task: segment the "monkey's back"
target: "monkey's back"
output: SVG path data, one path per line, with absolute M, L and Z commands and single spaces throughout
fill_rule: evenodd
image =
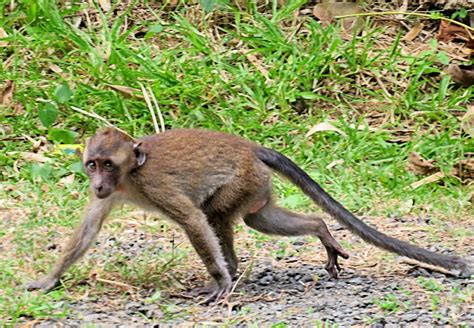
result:
M 227 184 L 239 184 L 260 182 L 265 183 L 270 178 L 269 169 L 255 157 L 254 149 L 259 146 L 240 137 L 221 132 L 195 129 L 176 129 L 137 140 L 142 143 L 140 147 L 147 155 L 147 162 L 135 173 L 139 184 L 141 179 L 146 179 L 150 184 L 150 176 L 155 186 L 160 189 L 165 185 L 170 188 L 180 190 L 186 194 L 196 203 L 201 203 L 219 188 Z

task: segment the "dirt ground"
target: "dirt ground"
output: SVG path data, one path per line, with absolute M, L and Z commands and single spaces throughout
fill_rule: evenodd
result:
M 225 303 L 217 305 L 198 305 L 197 300 L 189 296 L 189 289 L 204 284 L 207 278 L 203 268 L 196 256 L 191 251 L 187 260 L 176 263 L 164 273 L 162 282 L 132 286 L 132 282 L 96 279 L 97 272 L 91 272 L 88 279 L 80 283 L 86 286 L 84 294 L 77 296 L 77 285 L 71 289 L 72 300 L 65 301 L 69 310 L 69 317 L 58 320 L 35 321 L 35 327 L 76 326 L 88 323 L 100 326 L 126 326 L 135 325 L 152 326 L 165 323 L 175 325 L 217 325 L 246 326 L 250 325 L 301 326 L 334 325 L 338 326 L 371 325 L 375 327 L 409 325 L 474 325 L 472 278 L 459 278 L 406 263 L 402 259 L 390 255 L 364 243 L 337 225 L 329 225 L 336 238 L 352 246 L 349 251 L 351 258 L 342 262 L 343 270 L 338 280 L 331 279 L 324 269 L 325 253 L 317 240 L 310 238 L 267 238 L 255 244 L 255 235 L 249 238 L 250 231 L 245 229 L 237 234 L 236 244 L 240 259 L 240 275 L 232 297 Z M 97 242 L 101 245 L 83 260 L 87 263 L 94 262 L 99 268 L 104 261 L 114 261 L 114 256 L 123 260 L 120 254 L 127 254 L 128 266 L 154 248 L 157 257 L 163 250 L 163 241 L 172 238 L 175 246 L 189 248 L 179 229 L 151 239 L 137 226 L 118 236 L 106 231 Z M 420 218 L 414 218 L 408 225 L 391 220 L 385 225 L 386 229 L 392 228 L 400 234 L 408 233 L 412 240 L 423 240 L 426 236 L 425 227 L 413 227 Z M 461 243 L 454 241 L 458 253 L 470 249 L 472 257 L 472 240 L 467 239 Z M 438 251 L 442 250 L 423 242 L 424 246 Z M 165 286 L 161 288 L 157 298 L 157 288 L 163 281 Z M 106 288 L 99 293 L 93 291 L 101 286 Z M 369 220 L 375 225 L 381 221 Z

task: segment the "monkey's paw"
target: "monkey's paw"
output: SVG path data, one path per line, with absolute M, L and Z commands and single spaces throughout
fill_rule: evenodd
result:
M 209 295 L 213 293 L 218 287 L 218 284 L 214 281 L 209 282 L 209 283 L 202 287 L 197 287 L 192 289 L 189 293 L 192 297 L 197 297 L 205 295 Z
M 198 287 L 193 289 L 190 294 L 194 297 L 204 296 L 204 300 L 198 303 L 200 304 L 207 305 L 211 303 L 217 303 L 222 300 L 226 298 L 229 294 L 232 286 L 231 282 L 223 284 L 223 286 L 219 286 L 218 282 L 213 281 L 203 287 Z
M 50 278 L 52 277 L 45 276 L 45 277 L 38 279 L 38 280 L 27 283 L 24 286 L 24 288 L 29 291 L 36 290 L 41 290 L 46 293 L 50 292 L 52 290 L 58 285 L 59 281 L 58 279 Z
M 327 252 L 328 258 L 327 264 L 325 266 L 326 271 L 328 272 L 331 278 L 338 278 L 338 273 L 342 270 L 338 262 L 338 256 L 340 256 L 345 259 L 349 259 L 349 254 L 345 252 L 341 247 L 338 248 L 327 248 Z
M 468 257 L 464 259 L 464 266 L 460 272 L 459 275 L 461 277 L 470 278 L 468 277 L 474 276 L 474 257 Z

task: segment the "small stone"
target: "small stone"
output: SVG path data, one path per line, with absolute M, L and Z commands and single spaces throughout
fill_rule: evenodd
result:
M 96 313 L 91 313 L 93 314 L 88 314 L 83 316 L 83 320 L 87 322 L 91 322 L 96 321 L 101 317 L 101 315 Z
M 362 278 L 360 277 L 356 277 L 352 278 L 346 281 L 348 282 L 348 283 L 356 285 L 362 285 L 364 282 Z
M 260 285 L 267 286 L 274 280 L 272 275 L 268 275 L 258 280 L 258 282 Z
M 323 287 L 326 288 L 332 288 L 336 286 L 336 283 L 331 281 L 327 281 L 329 282 L 324 283 Z
M 302 282 L 305 283 L 313 282 L 314 281 L 313 277 L 309 274 L 304 274 L 301 279 Z
M 296 290 L 300 292 L 304 292 L 305 291 L 305 287 L 302 285 L 297 285 L 296 288 Z

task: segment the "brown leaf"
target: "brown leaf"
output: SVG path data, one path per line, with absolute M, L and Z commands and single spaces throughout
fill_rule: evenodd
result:
M 271 80 L 269 77 L 269 73 L 267 69 L 263 66 L 263 64 L 262 60 L 259 60 L 255 55 L 248 53 L 246 53 L 246 55 L 247 59 L 251 62 L 264 77 L 266 79 L 267 83 L 271 81 Z
M 447 72 L 451 77 L 453 81 L 465 87 L 468 87 L 474 84 L 474 65 L 464 66 L 466 65 L 460 65 L 450 64 L 446 70 L 446 74 Z
M 413 41 L 420 33 L 423 29 L 424 28 L 424 24 L 420 22 L 411 29 L 402 39 L 402 40 L 409 41 Z
M 440 171 L 434 165 L 434 160 L 426 160 L 421 157 L 421 155 L 415 152 L 411 152 L 413 153 L 410 153 L 408 158 L 407 169 L 412 172 L 419 175 L 425 175 L 432 174 L 437 171 Z
M 416 182 L 412 183 L 410 186 L 414 189 L 426 184 L 438 181 L 445 177 L 445 174 L 442 172 L 437 172 Z
M 440 41 L 447 43 L 451 41 L 456 40 L 468 41 L 470 38 L 468 31 L 464 27 L 442 20 L 441 19 L 440 27 L 436 38 Z
M 3 89 L 0 93 L 0 103 L 1 105 L 5 105 L 7 106 L 11 104 L 15 87 L 13 81 L 9 80 L 10 81 L 6 81 L 6 84 Z
M 312 135 L 317 132 L 327 131 L 331 131 L 336 132 L 344 136 L 346 135 L 345 133 L 328 122 L 323 122 L 314 126 L 306 133 L 305 137 L 308 137 Z
M 474 56 L 474 39 L 469 39 L 466 43 L 464 50 L 463 48 L 462 51 L 464 53 L 465 53 L 471 57 Z
M 60 74 L 64 73 L 63 72 L 63 71 L 60 67 L 55 64 L 51 63 L 49 63 L 48 66 L 49 69 L 55 73 Z
M 110 0 L 98 0 L 100 6 L 102 10 L 106 12 L 110 10 L 111 6 Z
M 474 106 L 468 106 L 468 109 L 461 119 L 461 128 L 468 134 L 472 137 L 474 137 Z
M 8 135 L 13 133 L 13 131 L 14 131 L 12 126 L 8 124 L 5 124 L 1 123 L 0 126 L 0 135 Z
M 69 185 L 73 184 L 75 179 L 75 175 L 73 174 L 66 176 L 60 179 L 59 182 L 60 184 L 65 185 Z
M 139 94 L 140 90 L 133 88 L 125 86 L 115 85 L 107 84 L 108 87 L 125 95 L 126 97 L 144 99 L 142 98 L 144 97 Z
M 0 39 L 8 37 L 8 35 L 3 28 L 0 27 Z M 0 40 L 0 47 L 4 47 L 8 46 L 8 41 Z
M 336 16 L 350 15 L 362 13 L 360 6 L 356 3 L 350 2 L 331 2 L 329 3 L 322 3 L 318 4 L 313 7 L 313 15 L 320 21 L 322 26 L 327 26 L 334 21 Z M 344 33 L 350 34 L 356 29 L 360 29 L 364 21 L 363 17 L 349 17 L 341 19 L 342 28 Z
M 31 152 L 21 152 L 21 157 L 27 161 L 32 162 L 46 163 L 50 159 L 40 154 Z
M 334 16 L 331 15 L 327 9 L 327 4 L 318 4 L 314 6 L 313 11 L 313 15 L 320 21 L 322 26 L 328 26 L 333 21 L 334 17 Z
M 467 183 L 474 180 L 474 158 L 472 157 L 460 161 L 454 166 L 453 170 L 453 174 L 459 178 L 463 183 Z
M 326 166 L 327 169 L 331 169 L 336 166 L 344 163 L 344 160 L 343 159 L 339 159 L 334 161 L 333 161 Z

